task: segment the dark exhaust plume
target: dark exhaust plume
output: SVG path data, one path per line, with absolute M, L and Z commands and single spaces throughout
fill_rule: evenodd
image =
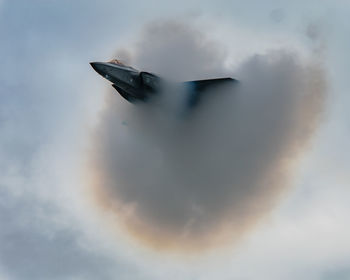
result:
M 165 90 L 160 96 L 147 102 L 132 106 L 118 96 L 108 92 L 107 101 L 94 132 L 89 159 L 89 178 L 95 200 L 102 209 L 115 216 L 117 223 L 138 239 L 157 249 L 198 250 L 210 248 L 235 241 L 254 227 L 260 219 L 272 209 L 287 186 L 293 165 L 304 150 L 318 125 L 324 104 L 326 86 L 322 64 L 303 61 L 297 54 L 286 50 L 272 51 L 264 55 L 253 55 L 236 69 L 225 69 L 224 64 L 227 52 L 218 44 L 207 40 L 202 32 L 183 24 L 172 22 L 162 22 L 149 25 L 143 33 L 135 47 L 135 53 L 130 55 L 133 66 L 176 80 L 187 80 L 231 76 L 240 80 L 239 86 L 234 88 L 212 89 L 193 112 L 183 112 L 183 94 Z

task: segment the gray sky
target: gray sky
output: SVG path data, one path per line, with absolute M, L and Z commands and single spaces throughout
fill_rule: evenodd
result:
M 202 279 L 350 279 L 350 229 L 348 222 L 350 207 L 348 203 L 350 159 L 347 144 L 350 136 L 348 106 L 350 102 L 348 80 L 350 39 L 348 35 L 350 5 L 345 1 L 225 1 L 141 1 L 19 1 L 1 0 L 0 5 L 1 65 L 0 86 L 0 279 Z M 288 182 L 290 186 L 278 203 L 241 241 L 224 249 L 215 249 L 199 256 L 187 256 L 164 252 L 156 252 L 123 232 L 112 213 L 101 212 L 95 207 L 89 186 L 91 177 L 86 172 L 87 156 L 91 148 L 91 137 L 103 111 L 106 97 L 116 98 L 117 107 L 122 105 L 117 95 L 110 95 L 108 83 L 96 75 L 87 62 L 112 58 L 122 47 L 133 53 L 147 23 L 174 20 L 196 27 L 206 38 L 223 47 L 226 60 L 217 64 L 233 72 L 254 54 L 263 55 L 274 49 L 294 50 L 306 62 L 316 47 L 322 47 L 322 61 L 329 88 L 325 110 L 318 128 L 307 146 L 295 161 Z M 316 45 L 304 33 L 312 25 L 319 35 Z M 146 59 L 134 59 L 140 65 L 155 66 Z M 207 75 L 199 70 L 196 75 Z

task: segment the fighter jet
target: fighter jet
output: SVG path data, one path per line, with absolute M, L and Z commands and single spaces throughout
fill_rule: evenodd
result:
M 96 72 L 111 82 L 113 87 L 118 91 L 120 95 L 128 101 L 132 103 L 139 101 L 145 102 L 154 95 L 160 93 L 165 83 L 165 81 L 156 75 L 148 72 L 139 71 L 132 67 L 126 65 L 116 59 L 114 59 L 108 62 L 91 62 L 90 64 Z M 226 78 L 221 78 L 201 80 L 189 81 L 182 83 L 186 91 L 187 98 L 186 102 L 188 107 L 192 108 L 196 106 L 203 95 L 207 90 L 215 86 L 216 87 L 231 84 L 235 84 L 239 81 L 228 77 Z

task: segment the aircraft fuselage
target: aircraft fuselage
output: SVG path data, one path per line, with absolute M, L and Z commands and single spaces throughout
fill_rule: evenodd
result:
M 127 66 L 117 60 L 113 60 L 109 62 L 92 62 L 90 63 L 94 70 L 106 79 L 112 82 L 112 86 L 119 92 L 121 96 L 130 102 L 133 102 L 139 100 L 146 101 L 152 94 L 160 92 L 165 83 L 157 76 L 148 72 L 139 71 L 129 66 Z M 187 93 L 187 106 L 191 108 L 195 107 L 205 92 L 210 88 L 216 87 L 229 84 L 237 83 L 237 80 L 230 78 L 219 78 L 217 79 L 202 80 L 183 82 L 182 85 Z

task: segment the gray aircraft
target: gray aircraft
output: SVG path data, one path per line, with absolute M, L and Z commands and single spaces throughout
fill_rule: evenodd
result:
M 111 82 L 113 87 L 118 91 L 120 95 L 128 101 L 133 103 L 139 100 L 142 101 L 147 101 L 151 96 L 161 92 L 161 91 L 164 86 L 164 81 L 156 75 L 151 73 L 137 70 L 132 67 L 124 65 L 121 61 L 115 59 L 108 62 L 91 62 L 90 64 L 96 72 Z M 182 83 L 186 91 L 187 97 L 186 101 L 189 108 L 192 108 L 196 106 L 203 95 L 209 88 L 237 83 L 237 80 L 230 78 L 218 78 L 216 79 L 212 79 L 189 81 Z

